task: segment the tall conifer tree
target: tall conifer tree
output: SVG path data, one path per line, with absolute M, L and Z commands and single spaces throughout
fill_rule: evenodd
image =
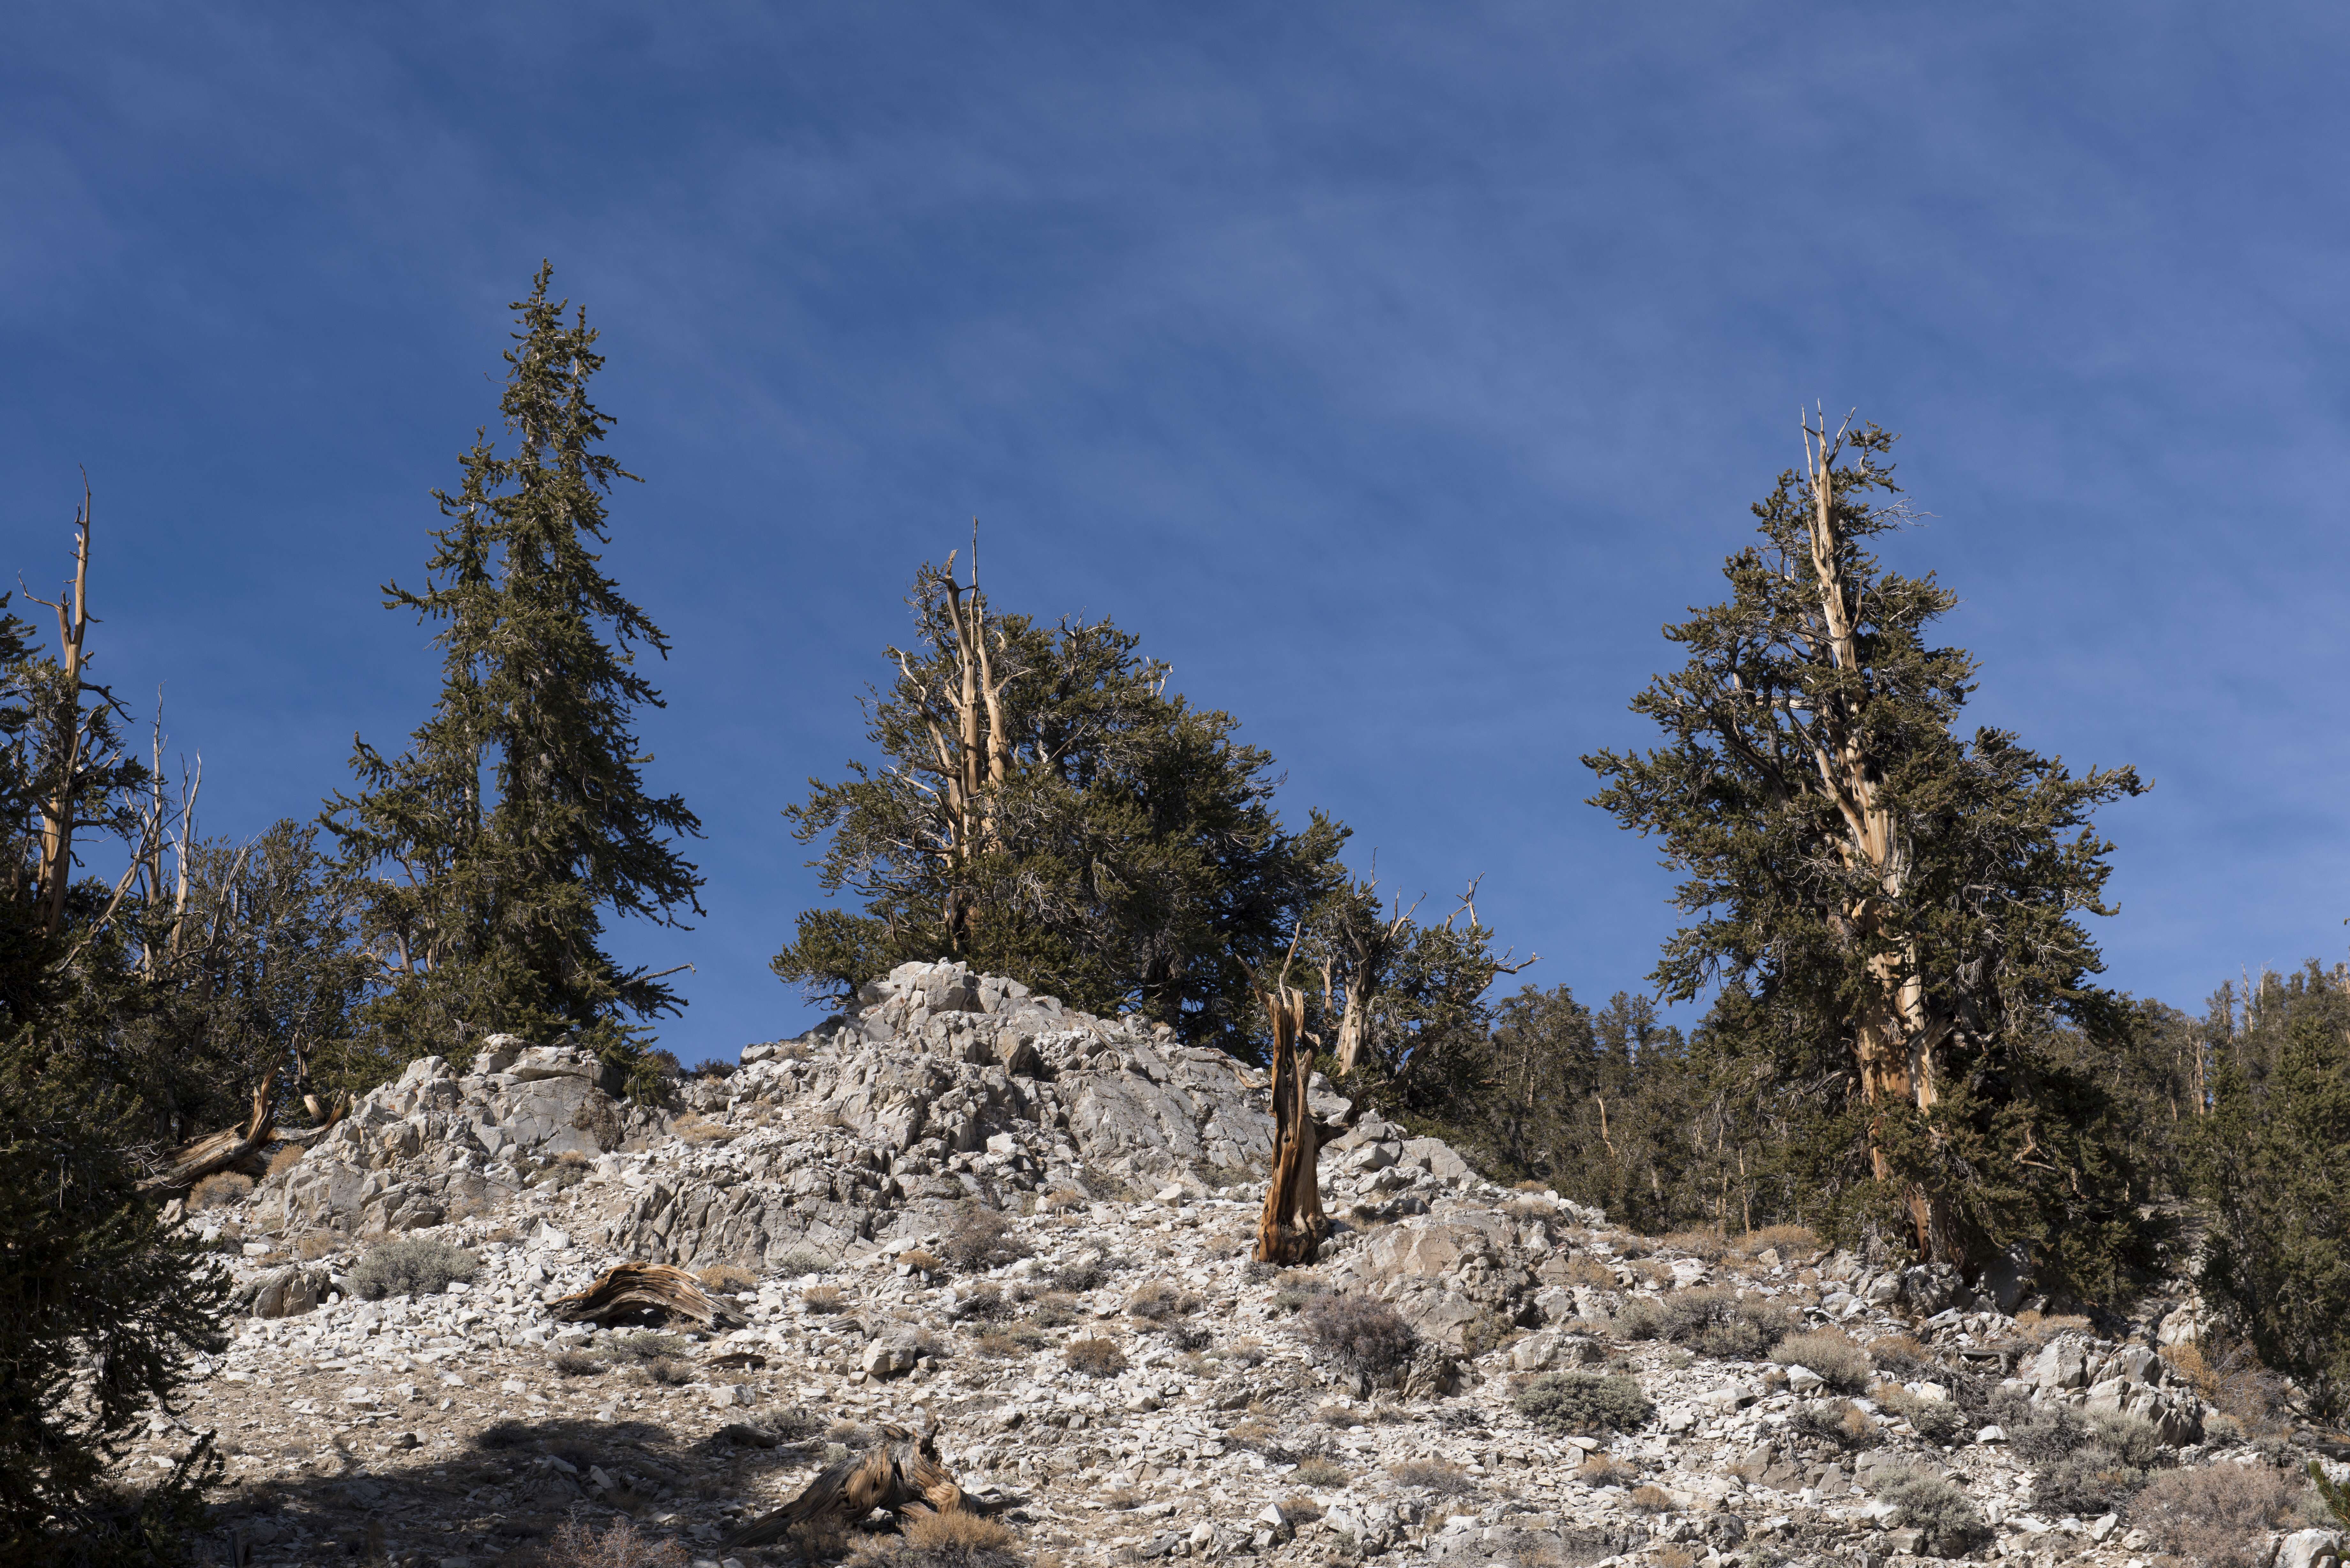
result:
M 478 431 L 458 493 L 433 492 L 444 517 L 421 593 L 388 584 L 386 604 L 437 624 L 444 680 L 439 704 L 401 756 L 389 759 L 355 736 L 356 794 L 336 794 L 326 818 L 349 862 L 377 878 L 367 929 L 386 965 L 388 986 L 372 1016 L 411 1054 L 448 1046 L 464 1033 L 503 1030 L 539 1038 L 580 1031 L 614 1066 L 635 1067 L 639 1054 L 626 1020 L 680 1011 L 682 1002 L 660 976 L 620 969 L 600 947 L 606 910 L 677 924 L 702 881 L 673 841 L 700 828 L 681 796 L 649 794 L 639 772 L 646 758 L 631 727 L 634 710 L 662 700 L 634 666 L 638 648 L 667 655 L 665 636 L 604 572 L 596 547 L 608 539 L 604 498 L 615 479 L 636 479 L 599 448 L 611 421 L 589 401 L 588 382 L 603 363 L 584 313 L 546 296 L 552 269 L 543 264 L 519 317 L 500 408 L 515 450 L 506 458 Z
M 1660 992 L 1685 1001 L 1726 981 L 1709 1049 L 1742 1054 L 1735 1076 L 1796 1094 L 1815 1110 L 1800 1141 L 1816 1198 L 1835 1229 L 1878 1231 L 1928 1259 L 1977 1270 L 2005 1251 L 2035 1254 L 2048 1281 L 2096 1295 L 2120 1286 L 2119 1264 L 2144 1254 L 2123 1147 L 2103 1095 L 2044 1048 L 2057 1020 L 2112 1036 L 2127 1025 L 2123 1007 L 2093 981 L 2101 960 L 2077 916 L 2101 913 L 2108 847 L 2088 827 L 2096 806 L 2142 787 L 2129 768 L 2073 774 L 1996 729 L 1957 730 L 1976 669 L 1967 652 L 1930 642 L 1931 624 L 1957 602 L 1936 580 L 1885 571 L 1866 546 L 1904 520 L 1887 457 L 1894 437 L 1873 426 L 1841 431 L 1807 430 L 1806 462 L 1754 509 L 1762 539 L 1725 564 L 1732 597 L 1665 633 L 1690 654 L 1685 668 L 1659 678 L 1631 703 L 1665 732 L 1659 750 L 1586 758 L 1606 784 L 1594 802 L 1663 845 L 1669 863 L 1687 875 L 1675 901 L 1694 919 L 1669 942 L 1654 977 Z

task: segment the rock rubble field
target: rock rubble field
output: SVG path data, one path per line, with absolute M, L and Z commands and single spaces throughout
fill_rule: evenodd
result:
M 1975 1295 L 1934 1270 L 1877 1271 L 1792 1229 L 1738 1238 L 1639 1238 L 1551 1193 L 1498 1188 L 1448 1146 L 1367 1116 L 1322 1157 L 1323 1196 L 1337 1230 L 1314 1267 L 1274 1272 L 1249 1260 L 1272 1129 L 1262 1074 L 1135 1019 L 1094 1019 L 1011 982 L 943 964 L 904 966 L 801 1039 L 747 1047 L 736 1069 L 688 1078 L 661 1113 L 613 1100 L 581 1054 L 493 1036 L 461 1072 L 432 1057 L 367 1096 L 307 1153 L 289 1146 L 249 1193 L 200 1192 L 183 1217 L 236 1271 L 242 1301 L 234 1341 L 124 1464 L 168 1465 L 209 1430 L 227 1460 L 210 1552 L 234 1564 L 538 1563 L 563 1521 L 626 1518 L 703 1564 L 785 1563 L 855 1545 L 819 1535 L 741 1551 L 721 1544 L 890 1422 L 930 1433 L 963 1490 L 1015 1529 L 1031 1561 L 1070 1564 L 1184 1558 L 1428 1564 L 1832 1563 L 1874 1567 L 1946 1557 L 2148 1568 L 2162 1541 L 2144 1501 L 2193 1471 L 2248 1485 L 2306 1457 L 2207 1405 L 2174 1352 L 2196 1334 L 2189 1304 L 2142 1319 L 2127 1339 Z M 564 1324 L 548 1305 L 630 1259 L 692 1269 L 732 1314 L 713 1325 Z M 2338 1542 L 2309 1518 L 2271 1521 L 2242 1561 L 2328 1568 Z M 1317 1112 L 1345 1107 L 1317 1081 Z

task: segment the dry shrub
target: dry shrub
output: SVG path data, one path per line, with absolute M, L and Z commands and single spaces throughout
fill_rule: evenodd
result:
M 1723 1256 L 1728 1250 L 1728 1243 L 1720 1232 L 1710 1230 L 1685 1230 L 1666 1234 L 1657 1239 L 1658 1247 L 1676 1251 L 1707 1262 L 1713 1262 Z
M 770 1265 L 772 1272 L 788 1278 L 796 1278 L 809 1274 L 827 1272 L 835 1265 L 830 1258 L 807 1247 L 802 1246 L 790 1249 Z
M 695 1276 L 705 1289 L 727 1294 L 737 1294 L 755 1288 L 757 1277 L 748 1270 L 738 1265 L 723 1263 L 707 1267 L 697 1272 Z
M 1731 1250 L 1742 1256 L 1754 1257 L 1765 1251 L 1776 1250 L 1788 1262 L 1815 1254 L 1823 1249 L 1817 1235 L 1801 1225 L 1780 1224 L 1747 1232 L 1731 1243 Z
M 1065 1361 L 1071 1370 L 1095 1377 L 1114 1376 L 1127 1369 L 1127 1358 L 1115 1342 L 1106 1338 L 1091 1337 L 1071 1342 L 1065 1351 Z
M 2213 1345 L 2187 1344 L 2163 1347 L 2159 1354 L 2201 1398 L 2235 1421 L 2249 1437 L 2278 1434 L 2289 1428 L 2289 1391 L 2282 1379 L 2263 1366 L 2249 1347 L 2240 1342 Z
M 901 1267 L 927 1275 L 944 1272 L 945 1265 L 941 1259 L 924 1249 L 916 1248 L 899 1253 L 897 1261 Z
M 640 1534 L 634 1521 L 616 1513 L 604 1532 L 598 1532 L 576 1512 L 556 1528 L 541 1560 L 545 1568 L 686 1568 L 691 1560 L 683 1548 L 674 1541 L 656 1541 Z
M 1050 1191 L 1038 1199 L 1036 1205 L 1037 1210 L 1049 1215 L 1085 1209 L 1087 1201 L 1084 1194 L 1072 1188 L 1063 1187 Z
M 1048 1348 L 1051 1342 L 1047 1336 L 1028 1326 L 991 1324 L 977 1334 L 973 1342 L 974 1347 L 981 1355 L 993 1358 L 1011 1358 Z
M 1638 1299 L 1627 1303 L 1612 1324 L 1617 1335 L 1628 1339 L 1663 1339 L 1715 1358 L 1754 1359 L 1764 1355 L 1791 1331 L 1793 1324 L 1785 1309 L 1762 1296 L 1746 1295 L 1718 1286 L 1676 1291 L 1655 1300 Z
M 204 1210 L 233 1205 L 250 1194 L 255 1185 L 251 1178 L 238 1173 L 223 1171 L 206 1177 L 195 1183 L 191 1192 L 187 1206 L 191 1210 Z
M 1613 1271 L 1588 1255 L 1578 1254 L 1569 1262 L 1563 1273 L 1565 1283 L 1596 1289 L 1616 1289 L 1618 1283 Z
M 1295 1523 L 1317 1521 L 1324 1517 L 1324 1510 L 1313 1500 L 1301 1494 L 1294 1494 L 1282 1500 L 1278 1505 L 1284 1518 Z
M 652 1384 L 668 1386 L 682 1386 L 691 1380 L 691 1369 L 686 1362 L 668 1357 L 654 1357 L 641 1363 L 637 1371 L 637 1377 Z
M 1375 1298 L 1327 1293 L 1312 1298 L 1300 1315 L 1300 1328 L 1315 1346 L 1349 1369 L 1368 1377 L 1386 1377 L 1409 1364 L 1417 1342 L 1416 1333 L 1392 1306 Z
M 965 1200 L 941 1236 L 941 1250 L 954 1267 L 968 1272 L 993 1268 L 1031 1254 L 1033 1249 L 1014 1231 L 1007 1217 L 975 1201 Z
M 299 1237 L 296 1249 L 296 1253 L 303 1262 L 315 1262 L 336 1251 L 339 1244 L 338 1239 L 329 1232 L 312 1231 Z
M 881 1559 L 900 1568 L 1016 1568 L 1022 1562 L 1014 1531 L 998 1521 L 959 1508 L 909 1515 L 895 1548 Z M 868 1554 L 860 1552 L 849 1561 L 858 1565 Z
M 1893 1506 L 1895 1527 L 1919 1531 L 1925 1550 L 1942 1555 L 1964 1555 L 1986 1533 L 1983 1521 L 1966 1493 L 1949 1480 L 1926 1469 L 1905 1467 L 1882 1467 L 1871 1475 L 1870 1485 L 1879 1500 Z
M 2144 1532 L 2158 1551 L 2187 1559 L 2199 1568 L 2255 1568 L 2265 1560 L 2265 1532 L 2297 1521 L 2303 1495 L 2299 1480 L 2265 1466 L 2221 1463 L 2199 1469 L 2165 1471 L 2154 1479 L 2130 1503 L 2129 1522 Z
M 809 1287 L 803 1293 L 802 1300 L 806 1307 L 812 1313 L 830 1314 L 843 1310 L 844 1303 L 842 1290 L 837 1285 L 821 1284 Z
M 1110 1276 L 1109 1261 L 1097 1257 L 1088 1257 L 1074 1262 L 1056 1270 L 1051 1278 L 1050 1283 L 1055 1290 L 1063 1293 L 1080 1293 L 1092 1291 L 1106 1283 Z
M 1821 1377 L 1831 1390 L 1842 1395 L 1858 1395 L 1866 1390 L 1871 1368 L 1868 1355 L 1845 1334 L 1833 1330 L 1791 1334 L 1772 1350 L 1772 1359 L 1783 1366 L 1802 1366 Z
M 1292 1474 L 1295 1480 L 1308 1486 L 1334 1488 L 1345 1485 L 1351 1478 L 1348 1470 L 1331 1458 L 1320 1455 L 1308 1455 L 1300 1459 Z
M 588 1376 L 600 1375 L 608 1369 L 608 1365 L 603 1359 L 577 1348 L 564 1348 L 550 1355 L 548 1364 L 553 1370 L 565 1376 Z
M 693 1113 L 690 1113 L 672 1124 L 672 1132 L 689 1146 L 702 1146 L 723 1143 L 742 1136 L 742 1130 L 723 1124 L 709 1121 Z
M 835 1513 L 788 1526 L 784 1544 L 789 1554 L 806 1563 L 830 1563 L 840 1559 L 848 1550 L 848 1531 Z
M 1632 1490 L 1626 1500 L 1630 1506 L 1644 1511 L 1661 1513 L 1672 1511 L 1677 1506 L 1671 1494 L 1662 1488 L 1652 1484 L 1644 1484 Z
M 2043 1346 L 2060 1334 L 2070 1332 L 2089 1332 L 2091 1325 L 2088 1319 L 2079 1315 L 2046 1314 L 2028 1309 L 2015 1318 L 2017 1335 L 2034 1347 Z
M 1389 1467 L 1388 1473 L 1398 1485 L 1423 1490 L 1439 1498 L 1452 1498 L 1465 1495 L 1474 1490 L 1474 1483 L 1461 1466 L 1442 1459 L 1420 1459 L 1402 1461 Z
M 1628 1487 L 1637 1480 L 1640 1472 L 1634 1467 L 1605 1452 L 1595 1451 L 1588 1454 L 1575 1471 L 1577 1479 L 1593 1487 L 1617 1486 Z
M 1904 1376 L 1911 1376 L 1932 1365 L 1932 1353 L 1929 1348 L 1910 1335 L 1897 1334 L 1870 1340 L 1866 1349 L 1873 1361 L 1888 1372 Z
M 1883 1439 L 1880 1432 L 1867 1414 L 1846 1399 L 1812 1402 L 1800 1407 L 1790 1417 L 1789 1428 L 1803 1435 L 1819 1438 L 1846 1449 L 1874 1449 Z
M 1152 1322 L 1161 1322 L 1197 1311 L 1203 1303 L 1196 1294 L 1180 1292 L 1166 1282 L 1153 1281 L 1141 1285 L 1130 1297 L 1126 1309 L 1129 1315 Z
M 299 1164 L 308 1152 L 306 1145 L 289 1144 L 282 1147 L 272 1155 L 269 1160 L 266 1173 L 268 1177 L 276 1177 Z
M 1957 1405 L 1946 1400 L 1933 1400 L 1913 1394 L 1898 1383 L 1879 1384 L 1871 1396 L 1887 1411 L 1908 1423 L 1920 1438 L 1936 1444 L 1948 1444 L 1957 1438 L 1967 1425 L 1967 1416 Z M 2002 1422 L 2012 1449 L 2022 1454 L 2022 1449 L 2017 1447 L 2017 1428 Z
M 479 1270 L 476 1257 L 443 1241 L 411 1237 L 385 1242 L 369 1252 L 348 1274 L 355 1295 L 370 1302 L 390 1295 L 432 1294 L 442 1291 L 453 1281 L 471 1281 Z
M 1078 1321 L 1079 1314 L 1075 1300 L 1066 1294 L 1053 1291 L 1037 1299 L 1032 1311 L 1031 1321 L 1037 1326 L 1043 1328 L 1066 1327 Z
M 1701 1560 L 1696 1552 L 1688 1546 L 1677 1544 L 1669 1544 L 1657 1549 L 1648 1561 L 1658 1568 L 1695 1568 Z

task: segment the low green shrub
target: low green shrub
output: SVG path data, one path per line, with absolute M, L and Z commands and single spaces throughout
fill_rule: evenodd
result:
M 1537 1427 L 1560 1435 L 1586 1435 L 1600 1429 L 1631 1431 L 1646 1425 L 1655 1416 L 1655 1407 L 1634 1377 L 1569 1371 L 1545 1374 L 1530 1384 L 1514 1397 L 1515 1407 Z
M 1924 1549 L 1938 1555 L 1964 1556 L 1987 1534 L 1982 1518 L 1963 1490 L 1944 1477 L 1926 1469 L 1908 1467 L 1883 1467 L 1872 1474 L 1870 1484 L 1879 1500 L 1891 1505 L 1895 1511 L 1891 1522 L 1897 1528 L 1918 1530 Z
M 473 1280 L 479 1269 L 478 1258 L 444 1241 L 404 1238 L 379 1245 L 354 1265 L 348 1276 L 354 1294 L 364 1300 L 378 1300 L 388 1296 L 432 1294 L 444 1290 L 451 1282 Z
M 1369 1377 L 1385 1377 L 1409 1364 L 1417 1343 L 1417 1334 L 1393 1307 L 1372 1297 L 1326 1293 L 1313 1298 L 1299 1314 L 1300 1327 L 1310 1343 L 1348 1369 Z
M 1771 1352 L 1772 1359 L 1783 1366 L 1801 1366 L 1821 1377 L 1830 1390 L 1841 1395 L 1859 1395 L 1866 1390 L 1872 1366 L 1867 1354 L 1846 1334 L 1833 1331 L 1794 1334 L 1782 1340 Z

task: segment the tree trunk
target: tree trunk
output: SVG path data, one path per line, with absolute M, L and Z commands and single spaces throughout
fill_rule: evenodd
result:
M 232 1127 L 181 1147 L 170 1155 L 165 1169 L 140 1182 L 141 1191 L 183 1190 L 203 1178 L 240 1163 L 257 1153 L 271 1138 L 275 1111 L 269 1101 L 277 1072 L 274 1066 L 254 1093 L 252 1117 L 243 1129 Z
M 1860 712 L 1830 713 L 1814 763 L 1846 829 L 1837 846 L 1846 866 L 1870 875 L 1877 891 L 1845 912 L 1847 939 L 1860 946 L 1875 946 L 1887 935 L 1883 925 L 1887 906 L 1898 901 L 1906 886 L 1909 857 L 1906 836 L 1879 787 L 1875 771 L 1882 760 L 1867 753 Z M 1877 991 L 1856 1022 L 1855 1054 L 1864 1103 L 1872 1106 L 1908 1101 L 1926 1113 L 1938 1102 L 1936 1051 L 1948 1025 L 1929 1020 L 1914 942 L 1904 940 L 1869 957 L 1866 967 Z M 1811 551 L 1832 661 L 1843 672 L 1859 669 L 1854 617 L 1835 517 L 1834 465 L 1843 436 L 1831 437 L 1824 421 L 1816 431 L 1805 427 L 1805 456 L 1811 504 Z M 1945 1198 L 1914 1183 L 1902 1197 L 1918 1254 L 1923 1261 L 1960 1262 L 1954 1221 Z M 1881 1183 L 1893 1178 L 1875 1117 L 1868 1130 L 1873 1174 Z
M 1305 993 L 1280 985 L 1274 993 L 1260 993 L 1273 1032 L 1271 1067 L 1274 1128 L 1269 1183 L 1260 1220 L 1255 1256 L 1261 1262 L 1292 1265 L 1311 1262 L 1330 1225 L 1321 1208 L 1318 1187 L 1318 1153 L 1326 1128 L 1313 1117 L 1308 1100 L 1312 1057 L 1297 1042 L 1304 1018 Z

